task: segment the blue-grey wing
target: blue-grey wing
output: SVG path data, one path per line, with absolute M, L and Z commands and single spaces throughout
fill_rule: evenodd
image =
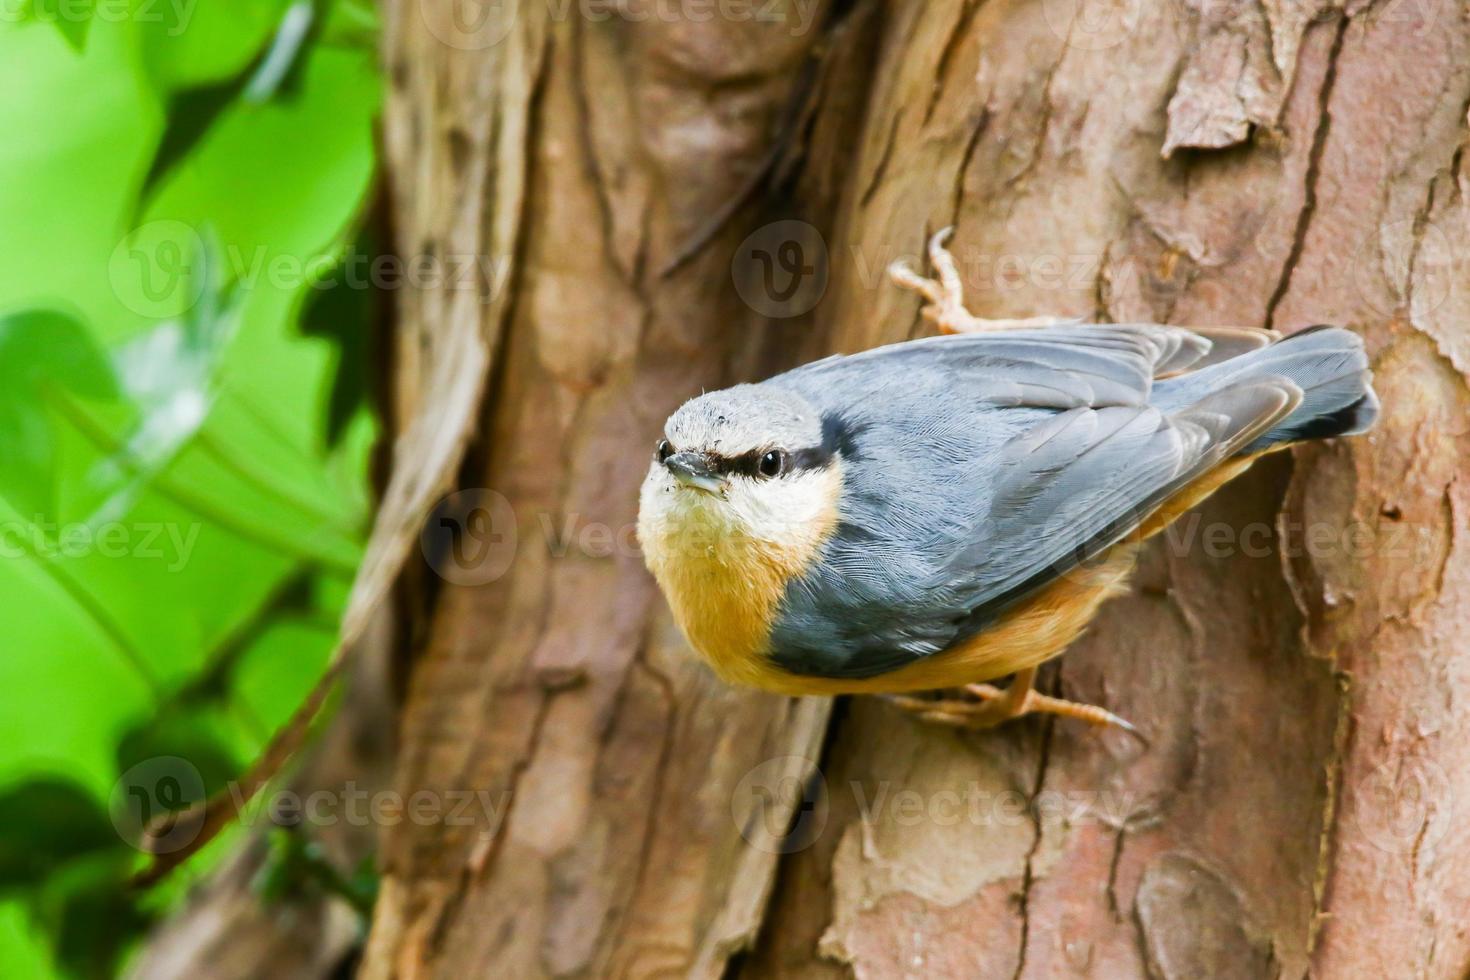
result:
M 1149 325 L 1077 325 L 1040 329 L 926 338 L 848 355 L 837 355 L 809 364 L 766 382 L 789 385 L 807 393 L 837 387 L 837 396 L 869 394 L 875 384 L 887 390 L 901 389 L 911 372 L 919 371 L 964 380 L 969 388 L 954 395 L 992 405 L 1023 405 L 1041 408 L 1062 408 L 1145 403 L 1154 377 L 1193 365 L 1209 354 L 1212 343 L 1198 333 L 1180 328 Z
M 822 361 L 765 382 L 797 389 L 844 433 L 842 519 L 814 569 L 789 585 L 771 640 L 775 662 L 793 672 L 830 678 L 880 675 L 943 649 L 982 628 L 1003 610 L 1124 536 L 1166 496 L 1218 463 L 1240 438 L 1278 415 L 1292 398 L 1289 384 L 1242 386 L 1172 416 L 1148 404 L 1154 376 L 1181 369 L 1208 352 L 1209 342 L 1176 328 L 1125 325 L 1069 327 L 929 339 Z

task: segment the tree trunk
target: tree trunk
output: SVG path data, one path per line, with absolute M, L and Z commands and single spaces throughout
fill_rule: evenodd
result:
M 1470 830 L 1453 810 L 1470 785 L 1470 688 L 1466 454 L 1470 367 L 1463 148 L 1470 91 L 1470 25 L 1460 4 L 1099 3 L 1070 0 L 933 0 L 927 3 L 494 4 L 470 24 L 450 4 L 388 3 L 389 157 L 400 252 L 477 264 L 478 275 L 404 290 L 398 367 L 405 418 L 434 400 L 431 365 L 466 343 L 484 359 L 456 362 L 477 424 L 458 482 L 425 537 L 434 576 L 415 581 L 428 609 L 402 715 L 398 790 L 441 802 L 476 793 L 469 820 L 401 821 L 383 831 L 383 883 L 363 968 L 365 976 L 1167 976 L 1462 976 L 1470 966 Z M 1363 332 L 1386 410 L 1373 435 L 1273 457 L 1148 547 L 1133 588 L 1045 678 L 1054 692 L 1106 705 L 1141 726 L 1151 744 L 1037 719 L 974 736 L 918 725 L 878 700 L 792 700 L 723 688 L 689 657 L 630 540 L 638 487 L 663 418 L 687 396 L 834 350 L 852 351 L 925 333 L 914 298 L 887 285 L 884 267 L 951 223 L 974 312 L 1296 328 L 1331 320 Z

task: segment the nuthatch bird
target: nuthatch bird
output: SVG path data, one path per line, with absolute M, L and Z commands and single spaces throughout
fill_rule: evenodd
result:
M 958 274 L 939 234 L 930 245 L 937 283 L 896 266 L 893 278 L 930 300 L 923 313 L 945 334 L 811 363 L 765 381 L 712 392 L 687 402 L 668 419 L 641 491 L 639 533 L 645 558 L 690 643 L 725 680 L 794 695 L 881 693 L 933 720 L 984 728 L 1029 711 L 1047 711 L 1131 729 L 1126 722 L 1101 708 L 1049 698 L 1031 689 L 1037 666 L 1065 651 L 1108 597 L 1122 590 L 1139 545 L 1265 454 L 1301 441 L 1360 433 L 1371 427 L 1379 408 L 1362 342 L 1346 329 L 1319 325 L 1282 338 L 1262 330 L 1064 322 L 979 320 L 964 310 Z M 911 692 L 958 687 L 970 697 L 938 701 L 903 696 Z M 1005 691 L 981 682 L 1014 674 Z

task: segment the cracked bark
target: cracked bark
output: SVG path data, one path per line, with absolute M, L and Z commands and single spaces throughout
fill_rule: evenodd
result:
M 823 5 L 805 30 L 799 3 L 774 5 L 788 19 L 554 19 L 554 5 L 501 5 L 456 46 L 415 2 L 388 3 L 388 137 L 400 249 L 512 259 L 490 313 L 454 291 L 403 291 L 399 366 L 404 402 L 420 404 L 446 331 L 470 317 L 492 363 L 459 485 L 503 494 L 517 518 L 517 561 L 494 582 L 410 580 L 429 608 L 400 720 L 399 790 L 508 793 L 508 808 L 467 826 L 396 824 L 382 834 L 383 887 L 363 965 L 365 976 L 1244 976 L 1462 976 L 1470 966 L 1470 832 L 1457 816 L 1470 789 L 1469 553 L 1465 550 L 1470 436 L 1470 215 L 1465 202 L 1470 23 L 1456 4 L 1324 6 L 1321 15 L 1296 4 L 1127 5 L 1111 22 L 1083 4 L 997 0 Z M 1141 725 L 1153 744 L 1032 720 L 973 736 L 918 726 L 877 700 L 793 701 L 722 689 L 689 659 L 636 555 L 560 547 L 548 528 L 626 527 L 659 423 L 687 395 L 803 359 L 903 339 L 916 329 L 914 299 L 887 286 L 882 270 L 950 222 L 975 313 L 1297 327 L 1335 320 L 1363 333 L 1387 411 L 1374 435 L 1267 460 L 1149 546 L 1133 584 L 1043 682 L 1068 697 L 1105 704 Z M 825 294 L 809 315 L 772 323 L 742 305 L 730 287 L 734 246 L 765 223 L 788 217 L 817 227 L 829 257 Z M 821 763 L 817 798 L 781 797 L 759 818 L 804 829 L 803 846 L 781 854 L 747 844 L 738 804 L 753 772 L 799 782 L 807 770 L 796 756 Z M 665 279 L 657 271 L 703 237 L 709 240 Z M 792 110 L 816 76 L 811 110 Z M 708 217 L 740 203 L 711 235 Z
M 1188 31 L 1166 30 L 1167 12 L 1139 9 L 1140 24 L 1093 51 L 1076 43 L 1059 59 L 1044 5 L 983 5 L 948 74 L 974 80 L 967 99 L 954 95 L 923 129 L 900 129 L 861 210 L 838 218 L 840 247 L 917 249 L 921 223 L 942 224 L 949 191 L 928 178 L 967 153 L 957 237 L 973 306 L 982 316 L 1053 312 L 1217 324 L 1345 322 L 1364 334 L 1375 357 L 1387 420 L 1373 437 L 1270 460 L 1152 544 L 1129 596 L 1113 602 L 1052 678 L 1067 696 L 1109 704 L 1150 732 L 1150 751 L 1059 722 L 1047 748 L 1038 724 L 976 737 L 920 733 L 880 705 L 856 705 L 840 719 L 825 767 L 833 794 L 873 800 L 878 786 L 985 793 L 1009 784 L 1026 798 L 1036 830 L 1007 818 L 1003 795 L 989 797 L 981 819 L 935 829 L 944 814 L 833 805 L 823 842 L 784 860 L 769 926 L 746 973 L 799 976 L 836 965 L 857 976 L 1463 976 L 1470 952 L 1458 912 L 1470 890 L 1470 841 L 1452 821 L 1467 790 L 1462 702 L 1470 676 L 1461 643 L 1470 575 L 1463 550 L 1466 366 L 1463 170 L 1466 19 L 1448 5 L 1396 24 L 1355 9 L 1303 22 L 1289 45 L 1279 111 L 1227 150 L 1179 149 L 1163 160 L 1183 87 L 1218 85 L 1233 99 L 1237 76 L 1174 70 L 1197 56 Z M 872 290 L 847 281 L 830 297 L 833 346 L 844 350 L 900 338 L 907 327 Z M 858 174 L 903 97 L 876 90 Z M 954 4 L 923 11 L 913 44 L 954 22 Z M 923 58 L 911 51 L 888 54 L 878 68 L 905 78 Z M 1050 272 L 1059 258 L 1097 257 L 1077 282 Z M 1354 547 L 1311 545 L 1306 536 L 1350 528 Z M 977 105 L 990 114 L 978 147 L 962 150 Z M 1211 528 L 1228 528 L 1229 547 L 1208 544 Z

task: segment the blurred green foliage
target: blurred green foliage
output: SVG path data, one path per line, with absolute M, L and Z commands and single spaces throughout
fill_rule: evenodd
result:
M 0 603 L 6 628 L 0 663 L 0 978 L 113 975 L 144 932 L 232 842 L 226 834 L 153 892 L 129 892 L 123 881 L 145 861 L 130 842 L 141 820 L 223 786 L 243 769 L 315 682 L 328 655 L 368 521 L 372 419 L 362 403 L 365 337 L 375 297 L 336 274 L 357 241 L 372 203 L 378 102 L 374 8 L 362 1 L 0 0 L 0 484 Z

